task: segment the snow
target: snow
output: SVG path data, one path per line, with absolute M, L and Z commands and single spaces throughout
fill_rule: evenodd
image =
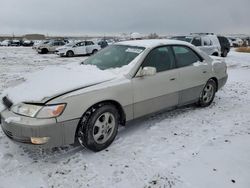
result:
M 171 188 L 220 188 L 224 187 L 231 188 L 249 188 L 250 182 L 250 113 L 249 109 L 250 99 L 250 55 L 231 51 L 226 59 L 228 66 L 229 80 L 224 88 L 217 93 L 213 104 L 206 108 L 198 108 L 194 106 L 188 106 L 169 112 L 162 113 L 129 123 L 126 127 L 121 127 L 115 141 L 107 150 L 96 153 L 91 152 L 77 145 L 48 150 L 32 149 L 27 146 L 22 146 L 10 140 L 0 130 L 0 188 L 23 187 L 27 188 L 40 187 L 95 187 L 99 188 L 114 187 L 145 187 L 157 188 L 162 187 Z M 72 61 L 80 61 L 87 57 L 67 58 L 59 58 L 54 54 L 38 55 L 31 48 L 2 48 L 0 50 L 0 92 L 23 81 L 23 78 L 32 72 L 46 68 L 52 68 L 62 64 L 65 65 Z
M 81 65 L 78 63 L 72 64 L 67 65 L 63 65 L 55 67 L 48 67 L 43 70 L 33 73 L 27 74 L 24 79 L 25 81 L 17 86 L 6 89 L 1 96 L 7 96 L 16 104 L 20 102 L 27 101 L 39 101 L 44 98 L 53 96 L 57 94 L 63 93 L 74 89 L 87 86 L 109 80 L 115 78 L 115 75 L 108 71 L 103 71 L 99 69 L 95 66 L 89 65 Z
M 187 42 L 177 40 L 161 39 L 150 39 L 146 40 L 134 40 L 119 42 L 115 44 L 117 44 L 133 46 L 145 47 L 146 48 L 151 48 L 155 47 L 159 45 L 165 45 L 178 44 L 182 45 L 180 44 L 191 46 L 191 44 Z

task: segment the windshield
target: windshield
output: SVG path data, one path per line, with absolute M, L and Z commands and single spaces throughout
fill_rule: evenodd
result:
M 141 53 L 142 53 L 145 48 L 143 47 L 132 46 L 120 45 L 114 45 L 107 47 L 102 50 L 95 55 L 90 57 L 83 62 L 83 64 L 96 65 L 99 69 L 103 70 L 113 68 L 118 68 L 127 65 L 133 60 Z

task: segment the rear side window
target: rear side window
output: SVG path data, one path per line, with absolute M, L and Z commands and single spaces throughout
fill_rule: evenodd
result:
M 175 62 L 171 47 L 163 46 L 165 47 L 159 47 L 154 49 L 148 54 L 143 63 L 143 67 L 155 67 L 158 73 L 159 72 L 160 72 L 172 69 L 175 67 Z
M 91 41 L 86 41 L 86 46 L 90 45 L 94 45 L 95 44 Z
M 211 46 L 212 44 L 211 40 L 207 37 L 204 37 L 203 40 L 204 46 Z
M 201 46 L 201 38 L 197 37 L 196 37 L 192 40 L 192 44 L 195 46 Z
M 176 58 L 177 62 L 177 66 L 179 67 L 183 67 L 188 66 L 196 62 L 201 61 L 201 58 L 191 49 L 187 47 L 183 46 L 173 46 L 173 48 Z

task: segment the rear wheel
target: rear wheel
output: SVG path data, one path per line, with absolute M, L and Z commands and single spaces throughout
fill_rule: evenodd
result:
M 226 57 L 228 53 L 228 51 L 229 50 L 225 49 L 224 50 L 222 53 L 222 57 Z
M 214 56 L 218 56 L 220 55 L 216 52 L 215 52 L 211 55 Z
M 72 51 L 68 51 L 66 54 L 67 57 L 73 57 L 74 56 L 74 52 Z
M 203 89 L 203 90 L 200 95 L 200 99 L 199 100 L 198 105 L 202 107 L 206 107 L 210 105 L 213 101 L 215 96 L 216 90 L 217 89 L 216 84 L 214 80 L 210 79 L 206 84 L 204 88 Z
M 112 143 L 115 138 L 117 134 L 118 128 L 118 119 L 119 117 L 117 109 L 112 105 L 108 104 L 104 104 L 96 109 L 92 109 L 84 115 L 80 122 L 79 127 L 77 133 L 77 138 L 80 144 L 91 150 L 96 152 L 102 150 L 106 148 Z
M 93 55 L 97 53 L 99 51 L 95 49 L 92 51 L 92 53 Z
M 41 50 L 42 55 L 43 54 L 47 54 L 48 53 L 48 49 L 44 48 Z

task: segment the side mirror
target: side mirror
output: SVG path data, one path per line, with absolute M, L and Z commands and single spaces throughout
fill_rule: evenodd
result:
M 156 68 L 154 67 L 145 67 L 141 70 L 140 75 L 141 76 L 152 76 L 156 74 Z

